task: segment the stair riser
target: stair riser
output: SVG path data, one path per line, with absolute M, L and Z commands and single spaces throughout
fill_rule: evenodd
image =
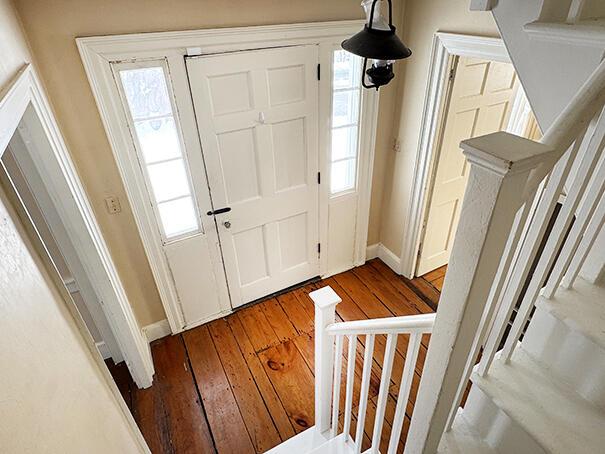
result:
M 575 330 L 569 325 L 556 317 L 547 310 L 538 306 L 522 343 L 522 348 L 552 373 L 555 378 L 564 382 L 586 399 L 601 408 L 605 409 L 605 350 L 580 332 Z
M 473 386 L 463 411 L 464 416 L 469 424 L 481 439 L 501 454 L 546 454 L 545 450 L 515 421 L 502 411 L 494 401 L 477 386 Z

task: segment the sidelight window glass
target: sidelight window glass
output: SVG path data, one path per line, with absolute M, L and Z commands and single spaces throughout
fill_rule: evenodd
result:
M 330 171 L 331 193 L 335 194 L 355 190 L 357 179 L 360 105 L 361 91 L 360 76 L 362 63 L 360 58 L 343 50 L 335 50 L 333 56 L 331 136 L 331 166 Z
M 165 239 L 172 239 L 200 230 L 200 225 L 185 157 L 179 131 L 178 120 L 175 115 L 166 69 L 159 61 L 143 67 L 123 66 L 118 71 L 121 87 L 127 106 L 139 159 L 144 172 L 150 196 Z

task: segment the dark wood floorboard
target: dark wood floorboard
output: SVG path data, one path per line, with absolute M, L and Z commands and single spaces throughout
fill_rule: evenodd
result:
M 337 307 L 337 320 L 342 321 L 431 313 L 437 309 L 446 266 L 411 281 L 397 275 L 377 258 L 362 266 L 321 281 L 312 283 L 237 311 L 233 314 L 178 335 L 158 340 L 151 345 L 156 371 L 154 386 L 140 391 L 132 381 L 124 364 L 107 363 L 120 391 L 154 454 L 207 453 L 261 453 L 314 425 L 314 307 L 308 293 L 325 285 L 331 285 L 343 300 Z M 407 349 L 408 336 L 399 336 L 389 390 L 389 397 L 381 444 L 383 452 L 388 442 Z M 364 433 L 364 447 L 369 448 L 386 340 L 385 336 L 376 336 L 368 405 Z M 422 342 L 398 452 L 402 453 L 430 337 L 424 336 Z M 355 430 L 365 343 L 365 337 L 358 337 L 356 347 L 352 434 Z M 344 349 L 341 397 L 341 409 L 344 405 L 345 370 L 348 352 L 346 339 Z

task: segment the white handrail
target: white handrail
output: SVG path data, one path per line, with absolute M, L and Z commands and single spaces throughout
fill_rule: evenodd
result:
M 375 319 L 352 321 L 335 323 L 328 326 L 325 331 L 330 335 L 342 335 L 355 334 L 359 335 L 376 334 L 400 334 L 423 333 L 431 333 L 436 316 L 435 312 L 430 314 L 425 314 Z
M 603 60 L 581 87 L 574 97 L 558 116 L 545 133 L 540 141 L 554 150 L 560 157 L 564 153 L 589 125 L 605 104 L 605 60 Z

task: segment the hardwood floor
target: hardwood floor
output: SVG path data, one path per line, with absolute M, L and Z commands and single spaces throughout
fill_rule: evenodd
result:
M 436 309 L 445 269 L 410 281 L 395 274 L 377 258 L 360 267 L 266 300 L 238 311 L 231 315 L 175 336 L 163 338 L 151 344 L 156 371 L 154 385 L 146 390 L 137 390 L 124 364 L 111 365 L 110 369 L 149 446 L 153 453 L 261 453 L 298 433 L 314 424 L 313 381 L 314 362 L 313 327 L 314 307 L 307 293 L 328 284 L 344 299 L 336 308 L 339 321 L 429 313 Z M 367 448 L 372 431 L 385 344 L 385 336 L 377 336 L 376 341 L 364 438 Z M 385 427 L 382 442 L 385 447 L 388 442 L 407 345 L 407 336 L 399 336 L 391 382 Z M 402 437 L 399 448 L 402 452 L 429 339 L 426 335 L 423 339 Z M 358 402 L 365 339 L 361 337 L 358 341 L 355 365 L 354 403 Z M 344 405 L 344 391 L 340 404 Z

